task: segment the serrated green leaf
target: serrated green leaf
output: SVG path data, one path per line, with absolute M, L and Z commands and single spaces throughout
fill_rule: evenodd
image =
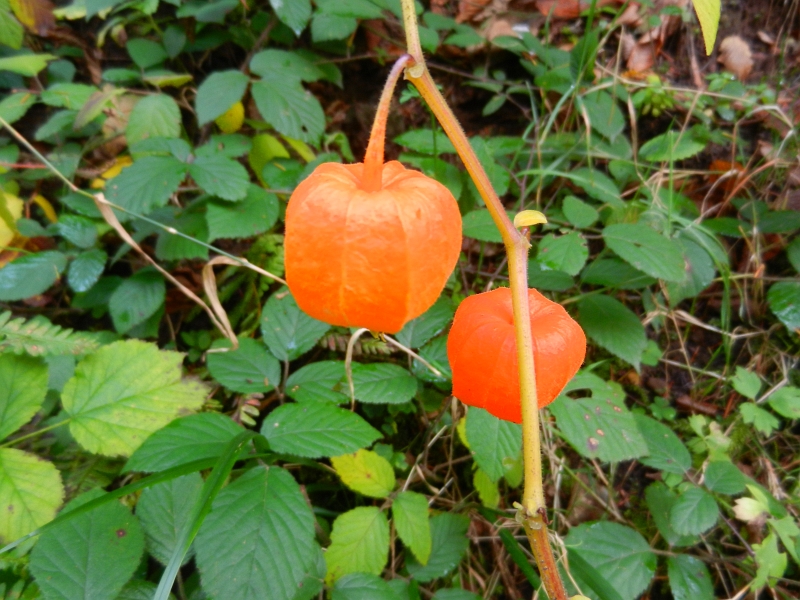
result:
M 649 584 L 655 574 L 657 558 L 652 552 L 648 543 L 638 532 L 630 528 L 616 523 L 606 522 L 599 522 L 592 524 L 584 524 L 571 528 L 564 541 L 570 552 L 575 552 L 600 572 L 615 589 L 623 600 L 634 600 Z
M 762 386 L 761 380 L 758 375 L 737 365 L 735 374 L 731 379 L 731 384 L 737 392 L 750 399 L 755 400 Z
M 344 484 L 351 489 L 363 495 L 378 498 L 385 498 L 391 493 L 395 486 L 395 480 L 394 471 L 390 463 L 383 457 L 372 451 L 361 449 L 352 454 L 347 454 L 331 458 L 331 463 Z
M 206 215 L 210 242 L 222 238 L 228 239 L 235 238 L 248 238 L 264 232 L 274 225 L 277 220 L 279 211 L 279 204 L 276 196 L 253 184 L 249 184 L 245 197 L 241 201 L 233 203 L 229 202 L 212 200 L 207 204 Z
M 78 293 L 88 291 L 97 282 L 104 271 L 108 256 L 103 250 L 95 248 L 81 253 L 76 257 L 72 261 L 69 265 L 67 273 L 67 280 L 71 289 Z
M 156 256 L 161 260 L 174 260 L 195 259 L 208 260 L 208 248 L 196 242 L 208 242 L 208 234 L 206 220 L 200 209 L 200 202 L 191 204 L 184 209 L 169 206 L 155 211 L 149 216 L 154 220 L 189 237 L 175 235 L 169 230 L 158 229 L 158 238 L 156 244 Z
M 770 288 L 767 295 L 767 299 L 770 309 L 787 328 L 791 331 L 797 332 L 800 328 L 800 282 L 794 281 L 783 281 L 773 284 Z
M 433 595 L 433 600 L 481 600 L 481 597 L 474 593 L 464 589 L 458 588 L 441 588 Z
M 330 329 L 330 325 L 317 320 L 309 316 L 300 309 L 288 289 L 284 287 L 272 294 L 264 306 L 262 313 L 260 326 L 264 341 L 274 356 L 280 360 L 294 360 L 310 350 L 325 333 Z
M 321 361 L 306 365 L 290 375 L 285 385 L 286 393 L 299 402 L 304 401 L 325 401 L 340 404 L 349 401 L 349 397 L 346 393 L 347 387 L 345 380 L 345 370 L 343 361 Z
M 758 567 L 756 576 L 752 581 L 750 585 L 751 589 L 757 590 L 768 584 L 772 587 L 776 582 L 773 580 L 783 576 L 788 563 L 787 555 L 778 551 L 777 536 L 771 531 L 761 543 L 752 545 L 755 552 L 755 557 Z
M 681 494 L 674 503 L 670 511 L 670 524 L 676 533 L 680 535 L 695 535 L 705 532 L 716 524 L 719 514 L 719 509 L 713 497 L 699 487 L 692 486 Z
M 331 600 L 403 600 L 403 597 L 394 590 L 387 582 L 376 575 L 368 573 L 351 573 L 340 578 L 333 587 L 331 594 Z
M 670 131 L 650 139 L 640 148 L 639 153 L 640 158 L 654 162 L 681 161 L 697 155 L 705 149 L 706 142 L 695 139 L 691 132 L 684 132 Z
M 422 315 L 406 323 L 401 331 L 396 334 L 397 341 L 410 348 L 419 348 L 444 329 L 453 317 L 454 313 L 453 303 L 449 298 L 441 297 Z
M 561 271 L 573 276 L 577 275 L 583 268 L 589 255 L 585 239 L 578 232 L 571 232 L 557 237 L 552 234 L 546 235 L 539 243 L 537 255 L 537 261 L 542 265 L 552 270 Z
M 32 254 L 26 254 L 6 264 L 0 271 L 0 301 L 12 301 L 23 300 L 43 293 L 56 282 L 67 265 L 67 259 L 63 253 L 56 251 L 45 251 Z
M 590 197 L 601 202 L 607 203 L 613 206 L 621 205 L 620 192 L 615 183 L 607 176 L 599 170 L 582 167 L 563 175 L 567 177 L 586 192 Z
M 303 402 L 286 404 L 276 409 L 267 416 L 262 424 L 261 431 L 275 451 L 310 458 L 337 456 L 355 451 L 368 446 L 382 435 L 358 415 L 329 403 L 315 402 Z
M 48 369 L 42 360 L 26 356 L 17 356 L 9 354 L 0 354 L 0 419 L 0 440 L 4 439 L 30 420 L 42 406 L 48 389 Z
M 345 39 L 355 31 L 358 25 L 358 21 L 350 17 L 343 17 L 321 12 L 317 12 L 313 15 L 311 26 L 312 40 L 316 43 L 328 41 Z
M 770 435 L 781 423 L 774 415 L 752 402 L 740 404 L 739 411 L 742 416 L 744 423 L 753 425 L 755 429 L 766 436 Z
M 578 228 L 587 228 L 594 224 L 599 218 L 599 214 L 597 210 L 589 204 L 574 196 L 567 196 L 563 202 L 562 209 L 565 216 L 571 224 Z
M 607 226 L 602 233 L 606 245 L 623 259 L 639 270 L 654 277 L 668 281 L 681 282 L 684 278 L 684 262 L 682 249 L 677 242 L 662 235 L 644 224 L 621 223 Z
M 70 600 L 76 598 L 116 598 L 137 567 L 144 549 L 144 537 L 138 521 L 125 506 L 118 502 L 109 502 L 56 526 L 41 535 L 31 554 L 31 571 L 46 600 Z M 68 504 L 65 511 L 75 508 L 101 495 L 102 491 L 94 490 L 77 498 Z
M 405 369 L 398 365 L 387 363 L 376 363 L 368 364 L 354 363 L 351 367 L 356 399 L 362 402 L 374 404 L 401 404 L 410 401 L 414 396 L 417 390 L 417 379 Z
M 199 409 L 205 401 L 206 390 L 200 383 L 181 379 L 181 366 L 184 356 L 176 352 L 160 351 L 155 345 L 135 340 L 114 342 L 98 350 L 78 363 L 75 374 L 65 385 L 62 395 L 63 408 L 69 417 L 70 433 L 87 451 L 110 456 L 118 455 L 129 456 L 151 434 L 182 414 Z
M 195 101 L 198 122 L 201 126 L 212 121 L 226 112 L 237 102 L 241 100 L 244 95 L 250 80 L 243 72 L 235 70 L 215 71 L 205 79 L 198 89 Z
M 96 87 L 88 85 L 76 83 L 57 83 L 48 87 L 48 89 L 43 91 L 40 96 L 41 101 L 49 106 L 65 108 L 72 110 L 78 110 L 88 101 L 91 96 L 99 91 Z
M 136 65 L 142 69 L 147 69 L 161 63 L 168 58 L 166 51 L 162 45 L 152 40 L 140 38 L 135 38 L 127 41 L 126 47 L 131 58 Z
M 626 124 L 626 120 L 617 102 L 609 92 L 602 90 L 583 95 L 579 97 L 586 110 L 592 128 L 599 133 L 609 139 L 613 140 L 624 131 Z
M 179 136 L 181 131 L 181 117 L 180 110 L 176 102 L 169 96 L 165 94 L 153 94 L 144 98 L 138 102 L 131 112 L 128 121 L 125 133 L 128 144 L 132 145 L 148 138 L 175 138 Z
M 411 129 L 394 138 L 395 143 L 419 153 L 431 155 L 447 153 L 456 154 L 455 147 L 443 131 L 439 129 L 434 130 L 428 129 Z
M 716 274 L 714 263 L 710 255 L 702 246 L 691 240 L 681 236 L 675 239 L 683 249 L 684 271 L 684 280 L 679 283 L 669 282 L 667 286 L 668 297 L 671 305 L 675 306 L 684 299 L 697 296 L 712 283 Z
M 145 156 L 123 170 L 120 175 L 109 181 L 106 186 L 107 199 L 111 202 L 131 211 L 141 214 L 146 214 L 159 207 L 164 206 L 185 178 L 187 170 L 187 165 L 171 156 Z M 119 221 L 125 221 L 131 218 L 128 214 L 116 212 Z
M 443 513 L 430 518 L 431 538 L 431 553 L 426 565 L 422 565 L 412 557 L 406 560 L 406 565 L 409 573 L 414 580 L 424 583 L 443 577 L 455 569 L 463 557 L 469 545 L 469 541 L 466 535 L 470 520 L 464 516 L 451 513 Z
M 123 469 L 125 473 L 135 471 L 158 472 L 197 460 L 216 458 L 221 456 L 229 442 L 242 432 L 242 428 L 225 415 L 210 412 L 192 415 L 175 420 L 149 437 L 145 441 L 132 455 Z
M 588 336 L 600 346 L 631 364 L 638 369 L 647 341 L 644 328 L 636 314 L 626 307 L 616 299 L 609 296 L 589 295 L 579 300 L 579 314 L 578 321 Z
M 418 562 L 423 565 L 427 564 L 431 553 L 432 546 L 431 529 L 429 519 L 429 510 L 427 499 L 421 494 L 405 490 L 396 496 L 392 504 L 392 515 L 398 535 L 403 542 L 413 553 Z
M 224 200 L 237 201 L 245 198 L 250 187 L 249 176 L 245 168 L 238 162 L 221 155 L 203 156 L 198 156 L 189 167 L 189 173 L 201 188 L 208 193 Z
M 327 569 L 326 582 L 332 584 L 348 573 L 360 572 L 380 575 L 387 561 L 389 550 L 389 525 L 385 515 L 378 507 L 358 507 L 338 516 L 334 522 L 331 537 L 332 542 L 325 554 Z
M 41 71 L 46 67 L 48 62 L 57 58 L 56 56 L 49 54 L 21 54 L 14 56 L 0 58 L 0 71 L 9 71 L 27 77 L 32 77 Z
M 260 600 L 264 598 L 279 600 L 291 600 L 297 596 L 307 576 L 315 574 L 319 548 L 314 538 L 314 517 L 293 477 L 286 471 L 277 467 L 259 467 L 250 470 L 219 493 L 195 540 L 196 561 L 200 571 L 203 588 L 211 597 L 244 600 Z
M 64 490 L 59 472 L 53 464 L 27 452 L 10 448 L 0 448 L 0 502 L 4 508 L 0 513 L 0 543 L 5 544 L 21 537 L 52 520 L 64 497 Z
M 713 582 L 706 566 L 701 560 L 689 555 L 677 555 L 668 557 L 668 573 L 670 586 L 674 600 L 714 600 L 715 598 Z
M 521 452 L 522 446 L 522 431 L 520 425 L 499 419 L 483 409 L 473 407 L 468 410 L 466 421 L 466 435 L 476 463 L 487 475 L 492 481 L 496 482 L 511 468 Z
M 11 352 L 15 354 L 27 353 L 33 356 L 69 354 L 85 354 L 95 349 L 98 345 L 97 341 L 85 334 L 62 328 L 49 322 L 45 317 L 38 315 L 26 322 L 23 318 L 11 319 L 12 312 L 0 313 L 0 352 Z
M 307 25 L 311 16 L 311 5 L 309 0 L 296 0 L 288 2 L 284 0 L 270 0 L 270 3 L 278 18 L 298 36 L 300 35 Z
M 634 414 L 634 419 L 641 435 L 646 442 L 649 451 L 647 456 L 638 458 L 640 463 L 670 473 L 683 475 L 688 472 L 692 465 L 691 455 L 684 444 L 671 428 L 643 414 Z
M 709 461 L 705 469 L 703 481 L 704 485 L 710 490 L 719 493 L 729 495 L 739 494 L 744 492 L 746 488 L 747 478 L 734 464 L 726 460 Z
M 495 510 L 499 505 L 500 495 L 497 482 L 492 480 L 482 469 L 478 469 L 474 472 L 473 479 L 473 484 L 479 496 L 482 505 Z
M 275 48 L 269 48 L 254 55 L 250 63 L 250 70 L 265 80 L 286 84 L 295 84 L 301 81 L 312 82 L 324 77 L 324 73 L 316 63 L 320 61 L 320 57 L 314 54 L 295 51 L 288 51 Z
M 193 506 L 199 497 L 203 486 L 203 478 L 197 473 L 190 474 L 157 484 L 143 491 L 137 503 L 136 514 L 144 530 L 147 551 L 163 565 L 167 565 L 179 539 L 181 529 L 187 526 Z M 184 559 L 184 565 L 193 555 L 191 549 Z
M 149 581 L 138 579 L 133 579 L 126 584 L 115 600 L 152 600 L 157 590 L 157 585 Z M 175 600 L 174 594 L 170 594 L 168 600 Z
M 311 143 L 316 143 L 324 131 L 325 123 L 324 113 L 318 100 L 308 91 L 298 84 L 293 85 L 284 81 L 269 79 L 252 83 L 251 92 L 256 105 L 263 118 L 279 132 L 289 137 Z
M 267 392 L 279 385 L 281 378 L 281 365 L 267 350 L 264 345 L 250 338 L 240 338 L 239 346 L 236 350 L 224 352 L 211 352 L 207 354 L 207 363 L 209 371 L 214 378 L 230 390 L 245 394 Z M 230 343 L 226 342 L 222 347 L 230 347 Z
M 2 10 L 0 13 L 0 44 L 6 45 L 16 50 L 20 49 L 22 43 L 24 30 L 22 26 L 9 10 Z
M 589 263 L 583 271 L 581 279 L 584 283 L 601 286 L 622 289 L 641 289 L 654 284 L 657 280 L 645 274 L 619 258 L 596 259 Z
M 800 388 L 790 386 L 786 386 L 777 390 L 769 396 L 768 401 L 771 408 L 777 413 L 785 418 L 794 420 L 800 418 Z M 3 333 L 0 327 L 0 335 Z M 0 342 L 0 347 L 2 347 L 2 342 Z
M 32 105 L 36 102 L 37 98 L 35 94 L 28 92 L 19 92 L 6 96 L 0 103 L 0 117 L 10 124 L 12 124 L 24 116 Z
M 655 482 L 646 488 L 645 493 L 646 502 L 650 513 L 659 531 L 669 545 L 680 547 L 690 546 L 696 543 L 698 539 L 695 535 L 681 535 L 676 532 L 671 525 L 669 516 L 671 511 L 677 500 L 677 495 L 662 482 Z
M 721 0 L 692 0 L 701 28 L 707 55 L 711 55 L 717 35 L 720 18 L 721 8 Z
M 122 282 L 111 295 L 108 304 L 111 318 L 118 333 L 126 333 L 152 316 L 164 303 L 166 295 L 166 286 L 162 275 L 154 269 L 148 268 L 136 273 Z

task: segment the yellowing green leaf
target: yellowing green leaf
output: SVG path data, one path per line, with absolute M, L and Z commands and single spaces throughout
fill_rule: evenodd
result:
M 53 55 L 49 54 L 25 54 L 10 57 L 0 58 L 0 71 L 5 70 L 10 71 L 25 76 L 33 76 L 45 68 L 48 62 L 57 58 Z
M 335 470 L 345 485 L 361 494 L 372 497 L 385 497 L 389 495 L 394 487 L 395 483 L 394 471 L 390 463 L 383 457 L 372 451 L 361 449 L 354 453 L 330 458 Z
M 0 440 L 4 439 L 30 420 L 43 404 L 47 392 L 48 374 L 47 366 L 41 360 L 26 356 L 16 356 L 9 354 L 0 354 L 0 418 Z
M 19 20 L 28 30 L 41 36 L 46 36 L 55 25 L 55 19 L 53 13 L 54 6 L 50 0 L 9 0 L 10 6 L 16 16 Z
M 707 55 L 711 55 L 718 31 L 721 9 L 721 0 L 692 0 L 702 31 Z
M 15 226 L 16 221 L 22 217 L 23 201 L 17 197 L 6 193 L 0 193 L 0 249 L 8 246 L 14 237 L 16 229 Z
M 64 490 L 59 473 L 53 464 L 23 451 L 4 447 L 0 452 L 0 505 L 3 509 L 0 513 L 0 545 L 17 539 L 52 520 L 64 496 Z
M 70 419 L 70 431 L 81 446 L 91 452 L 112 456 L 117 455 L 128 456 L 152 433 L 168 424 L 177 417 L 199 409 L 204 402 L 206 390 L 200 383 L 181 379 L 182 354 L 159 350 L 155 345 L 137 340 L 126 340 L 107 345 L 83 360 L 77 365 L 75 374 L 65 385 L 62 395 L 64 409 Z
M 332 584 L 346 573 L 361 572 L 379 575 L 387 563 L 389 548 L 389 526 L 385 514 L 376 507 L 358 507 L 340 515 L 334 522 L 331 537 L 332 543 L 325 554 L 325 561 L 327 565 L 326 583 Z
M 474 474 L 473 479 L 473 483 L 483 505 L 489 508 L 497 508 L 499 504 L 500 496 L 497 483 L 490 478 L 483 470 L 479 469 Z
M 392 514 L 397 532 L 401 540 L 413 553 L 415 557 L 422 565 L 426 565 L 431 554 L 432 540 L 427 499 L 424 495 L 415 492 L 407 491 L 397 495 L 392 504 Z

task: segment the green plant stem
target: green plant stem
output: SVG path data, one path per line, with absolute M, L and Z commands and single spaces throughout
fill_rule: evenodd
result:
M 406 69 L 406 78 L 412 82 L 435 115 L 459 154 L 501 234 L 508 255 L 509 273 L 518 357 L 523 425 L 523 455 L 525 476 L 521 519 L 530 543 L 550 600 L 567 600 L 567 595 L 557 569 L 547 535 L 546 520 L 546 506 L 543 492 L 539 418 L 527 282 L 527 258 L 530 245 L 526 237 L 514 227 L 482 166 L 474 152 L 465 133 L 433 81 L 425 64 L 419 40 L 414 0 L 401 0 L 407 39 L 407 51 L 413 58 L 414 64 Z
M 71 418 L 69 418 L 49 426 L 38 429 L 35 431 L 30 433 L 10 440 L 1 444 L 0 445 L 0 449 L 12 446 L 14 446 L 20 442 L 36 437 L 67 424 L 70 422 Z

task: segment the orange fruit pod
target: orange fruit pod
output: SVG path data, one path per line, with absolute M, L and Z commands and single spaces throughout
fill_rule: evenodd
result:
M 383 163 L 383 141 L 391 91 L 400 71 L 396 66 L 381 99 L 364 162 L 350 165 L 323 163 L 295 189 L 288 203 L 285 222 L 285 268 L 288 285 L 300 308 L 313 317 L 334 325 L 369 328 L 374 331 L 396 333 L 408 321 L 424 313 L 438 298 L 460 255 L 462 236 L 460 211 L 455 199 L 445 186 L 417 171 L 408 170 L 396 161 Z
M 452 373 L 453 395 L 467 405 L 483 408 L 498 418 L 518 423 L 522 421 L 517 350 L 513 321 L 511 292 L 509 288 L 498 289 L 468 297 L 458 306 L 447 342 L 447 353 Z M 579 369 L 585 357 L 586 339 L 582 328 L 569 315 L 561 305 L 546 298 L 534 289 L 529 289 L 528 294 L 534 350 L 534 360 L 539 408 L 546 406 L 554 400 Z

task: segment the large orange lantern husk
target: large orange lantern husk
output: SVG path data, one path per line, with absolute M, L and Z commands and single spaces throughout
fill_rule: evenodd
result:
M 509 288 L 499 288 L 492 291 L 468 297 L 458 306 L 448 338 L 447 353 L 452 373 L 453 395 L 466 404 L 482 408 L 499 418 L 518 423 L 522 421 L 517 351 L 513 320 L 511 292 Z M 585 357 L 586 339 L 583 331 L 562 306 L 546 298 L 536 290 L 529 288 L 528 293 L 539 409 L 553 401 L 579 369 Z
M 403 65 L 398 61 L 381 99 L 364 163 L 349 165 L 326 163 L 319 166 L 296 188 L 288 203 L 285 222 L 285 268 L 288 285 L 300 308 L 313 317 L 335 325 L 368 328 L 374 331 L 396 333 L 408 321 L 422 314 L 436 301 L 458 259 L 462 237 L 460 212 L 455 199 L 445 186 L 419 172 L 405 169 L 397 160 L 383 164 L 383 141 L 391 91 Z

